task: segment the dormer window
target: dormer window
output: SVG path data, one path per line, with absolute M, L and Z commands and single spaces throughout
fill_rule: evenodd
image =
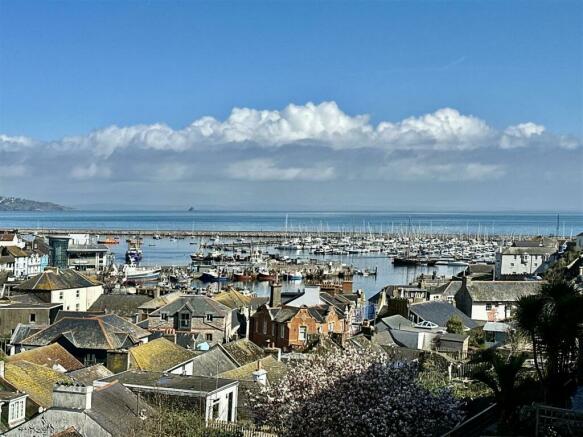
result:
M 190 328 L 190 314 L 188 313 L 181 313 L 180 316 L 180 328 Z
M 166 312 L 161 312 L 160 315 L 161 320 L 165 320 L 164 321 L 168 320 L 168 313 Z
M 25 398 L 23 398 L 14 400 L 9 403 L 9 407 L 8 420 L 9 426 L 14 426 L 25 419 Z

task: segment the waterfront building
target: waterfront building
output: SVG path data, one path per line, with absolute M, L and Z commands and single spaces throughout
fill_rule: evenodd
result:
M 16 291 L 32 294 L 46 302 L 62 304 L 64 311 L 86 311 L 98 298 L 104 292 L 102 284 L 72 269 L 66 269 L 62 270 L 57 268 L 47 270 L 23 282 L 19 285 L 15 287 Z
M 107 246 L 103 244 L 93 244 L 89 243 L 83 244 L 75 244 L 69 243 L 67 250 L 68 267 L 80 271 L 90 271 L 100 272 L 106 269 L 111 263 L 111 257 L 108 256 L 109 250 Z
M 49 266 L 56 267 L 64 269 L 68 267 L 68 263 L 67 252 L 68 247 L 70 238 L 67 236 L 48 236 L 49 246 Z
M 555 260 L 555 255 L 557 251 L 557 243 L 544 245 L 542 239 L 539 244 L 538 240 L 530 241 L 517 242 L 511 247 L 506 247 L 502 248 L 496 253 L 495 276 L 497 280 L 515 279 L 520 279 L 526 276 L 530 276 L 541 275 L 551 262 Z

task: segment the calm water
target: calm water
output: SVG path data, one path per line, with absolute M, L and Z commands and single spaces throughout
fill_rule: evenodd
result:
M 385 254 L 363 254 L 342 256 L 332 255 L 313 255 L 306 251 L 285 251 L 281 252 L 274 248 L 262 249 L 270 253 L 281 253 L 292 258 L 307 258 L 323 260 L 334 260 L 363 269 L 373 270 L 377 267 L 377 276 L 354 276 L 354 289 L 363 289 L 369 298 L 387 284 L 407 284 L 413 280 L 422 273 L 431 275 L 434 270 L 440 275 L 451 276 L 461 271 L 464 267 L 436 266 L 432 267 L 424 266 L 402 266 L 394 267 L 390 259 Z M 197 251 L 200 240 L 183 239 L 175 240 L 166 239 L 156 240 L 145 237 L 142 245 L 143 259 L 140 265 L 149 266 L 157 266 L 166 265 L 185 266 L 190 264 L 190 253 Z M 235 285 L 248 288 L 254 291 L 259 295 L 268 295 L 268 282 L 255 282 L 253 283 L 240 283 Z M 116 263 L 123 263 L 127 244 L 123 243 L 111 247 L 112 252 L 116 255 Z M 295 291 L 303 288 L 303 283 L 299 281 L 283 282 L 283 291 Z M 290 265 L 290 270 L 295 269 Z M 197 284 L 202 286 L 207 284 Z
M 69 212 L 35 213 L 0 213 L 0 228 L 106 229 L 129 230 L 217 230 L 282 231 L 286 229 L 296 231 L 339 231 L 396 232 L 419 231 L 429 233 L 453 233 L 523 235 L 548 235 L 557 233 L 557 215 L 553 213 L 422 213 L 396 212 L 391 213 L 371 212 L 352 213 L 310 212 L 303 213 L 267 212 L 214 212 L 120 211 L 73 211 Z M 355 276 L 354 287 L 364 289 L 368 297 L 387 284 L 407 284 L 421 273 L 430 274 L 435 270 L 440 275 L 450 276 L 459 272 L 461 268 L 444 266 L 394 267 L 388 258 L 379 253 L 348 256 L 328 256 L 323 259 L 339 260 L 361 269 L 378 267 L 378 277 Z M 144 254 L 142 265 L 187 265 L 190 261 L 189 254 L 198 249 L 198 245 L 191 245 L 189 239 L 172 241 L 168 239 L 158 240 L 145 239 L 142 247 Z M 567 236 L 583 231 L 583 213 L 560 213 L 559 234 Z M 123 262 L 126 245 L 123 243 L 112 248 L 118 262 Z M 267 294 L 267 283 L 244 284 L 261 295 Z M 303 287 L 301 283 L 287 283 L 284 289 L 291 290 Z M 286 253 L 291 257 L 317 257 L 306 253 Z
M 423 213 L 401 212 L 360 212 L 356 213 L 326 212 L 235 212 L 117 211 L 73 211 L 69 212 L 34 213 L 26 212 L 0 213 L 0 228 L 47 228 L 145 230 L 224 230 L 276 231 L 286 229 L 286 217 L 288 230 L 317 231 L 347 231 L 404 232 L 408 230 L 431 232 L 520 235 L 545 235 L 556 234 L 557 226 L 557 213 L 526 213 L 508 212 L 486 213 Z M 559 219 L 559 234 L 567 236 L 583 231 L 583 213 L 561 213 Z

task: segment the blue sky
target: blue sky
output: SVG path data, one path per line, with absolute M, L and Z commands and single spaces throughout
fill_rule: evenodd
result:
M 50 199 L 73 205 L 96 204 L 176 205 L 198 203 L 213 207 L 283 207 L 297 201 L 302 207 L 372 208 L 463 208 L 583 209 L 582 143 L 583 133 L 583 4 L 578 1 L 543 1 L 225 2 L 48 2 L 0 1 L 0 188 L 3 194 Z M 183 129 L 209 116 L 218 123 L 194 133 Z M 232 108 L 249 108 L 242 121 L 232 117 Z M 71 183 L 57 190 L 54 172 Z M 272 125 L 256 121 L 264 109 Z M 384 122 L 392 124 L 383 134 L 377 127 Z M 355 122 L 360 115 L 368 115 L 366 122 Z M 296 116 L 311 123 L 298 125 Z M 287 106 L 298 105 L 290 116 Z M 118 131 L 103 131 L 114 124 Z M 449 107 L 455 112 L 438 112 Z

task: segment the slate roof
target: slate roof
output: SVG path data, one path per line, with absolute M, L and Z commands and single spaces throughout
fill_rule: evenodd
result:
M 243 307 L 249 307 L 253 296 L 243 294 L 236 290 L 229 290 L 227 291 L 223 291 L 213 296 L 214 300 L 232 309 L 237 309 Z
M 139 412 L 135 411 L 138 404 L 141 410 L 146 410 L 146 415 L 153 414 L 153 409 L 147 403 L 142 400 L 138 403 L 137 397 L 133 392 L 117 382 L 103 387 L 98 387 L 94 389 L 92 396 L 92 402 L 91 409 L 84 412 L 113 436 L 125 436 L 134 435 L 134 431 L 141 425 L 142 421 L 139 417 Z
M 94 381 L 101 379 L 106 378 L 114 374 L 102 364 L 97 364 L 92 366 L 87 367 L 67 373 L 71 378 L 80 383 L 88 386 L 93 384 Z
M 478 324 L 450 303 L 442 301 L 429 301 L 420 303 L 412 304 L 409 307 L 409 311 L 415 314 L 422 319 L 430 321 L 441 327 L 445 327 L 448 321 L 451 317 L 456 316 L 460 319 L 465 327 L 472 329 L 478 326 Z
M 172 302 L 181 297 L 183 293 L 179 291 L 169 293 L 147 301 L 140 305 L 138 308 L 144 310 L 155 310 L 164 306 Z
M 134 370 L 130 370 L 113 375 L 100 381 L 105 382 L 110 382 L 117 381 L 127 387 L 137 386 L 144 387 L 150 387 L 153 389 L 174 389 L 191 391 L 194 396 L 204 396 L 218 389 L 237 382 L 233 380 L 213 377 L 197 376 L 189 376 L 170 374 L 159 372 L 150 372 Z
M 382 319 L 382 323 L 391 329 L 398 329 L 402 330 L 405 329 L 409 329 L 413 330 L 412 326 L 412 322 L 401 315 L 392 315 L 394 316 L 389 316 Z
M 173 302 L 170 303 L 156 310 L 151 313 L 152 316 L 158 315 L 162 312 L 166 312 L 171 316 L 172 316 L 185 307 L 189 308 L 195 317 L 203 317 L 208 313 L 224 317 L 232 310 L 228 307 L 206 296 L 198 295 L 188 295 L 186 296 L 181 296 Z
M 19 323 L 14 330 L 10 339 L 10 344 L 21 344 L 22 340 L 30 336 L 47 328 L 50 325 L 36 324 L 23 324 Z
M 50 435 L 52 436 L 50 437 L 85 437 L 77 431 L 74 426 L 71 426 L 66 429 L 60 432 L 55 433 Z
M 28 394 L 32 400 L 42 407 L 47 408 L 52 406 L 52 396 L 53 384 L 60 382 L 74 382 L 70 377 L 44 366 L 24 361 L 19 361 L 15 362 L 10 362 L 5 364 L 5 378 L 8 382 L 19 390 Z
M 220 346 L 241 366 L 254 362 L 265 357 L 263 349 L 254 343 L 247 339 L 241 339 L 239 340 L 224 344 Z
M 467 284 L 467 289 L 471 297 L 474 302 L 512 302 L 517 301 L 519 297 L 531 295 L 538 293 L 542 284 L 536 281 L 473 281 Z
M 112 313 L 122 317 L 130 318 L 138 312 L 138 308 L 143 304 L 151 300 L 150 296 L 134 294 L 136 295 L 114 294 L 103 294 L 92 304 L 88 311 L 102 311 L 108 313 Z
M 61 319 L 45 329 L 22 340 L 20 344 L 35 346 L 43 346 L 56 341 L 62 335 L 76 347 L 81 349 L 116 350 L 131 344 L 135 344 L 142 338 L 149 336 L 150 332 L 139 327 L 115 315 L 103 315 L 85 318 L 81 317 L 75 318 L 66 317 Z
M 521 255 L 525 254 L 532 255 L 549 255 L 555 253 L 556 249 L 553 247 L 539 246 L 534 247 L 508 247 L 503 249 L 502 252 L 503 255 Z
M 215 376 L 220 373 L 239 367 L 237 363 L 222 349 L 217 344 L 208 351 L 198 355 L 193 360 L 193 374 L 200 376 Z
M 277 311 L 274 315 L 274 321 L 280 323 L 289 321 L 291 319 L 299 312 L 300 308 L 296 307 L 284 307 L 282 308 L 275 311 Z
M 259 365 L 265 370 L 267 371 L 267 377 L 269 382 L 272 383 L 279 381 L 287 372 L 287 366 L 270 355 L 260 360 L 253 361 L 235 369 L 224 372 L 218 375 L 221 378 L 243 381 L 253 381 L 253 373 L 257 370 Z
M 8 362 L 26 361 L 53 369 L 53 366 L 59 365 L 65 369 L 65 371 L 70 371 L 82 369 L 84 365 L 80 362 L 64 348 L 60 345 L 56 343 L 49 345 L 21 352 L 6 358 L 7 363 Z
M 57 271 L 47 270 L 19 284 L 15 289 L 27 291 L 48 291 L 64 289 L 85 288 L 99 285 L 101 284 L 72 269 L 60 269 Z
M 129 350 L 130 360 L 130 365 L 139 370 L 164 372 L 172 369 L 178 365 L 192 359 L 196 354 L 164 338 L 158 338 L 141 345 L 134 347 Z

